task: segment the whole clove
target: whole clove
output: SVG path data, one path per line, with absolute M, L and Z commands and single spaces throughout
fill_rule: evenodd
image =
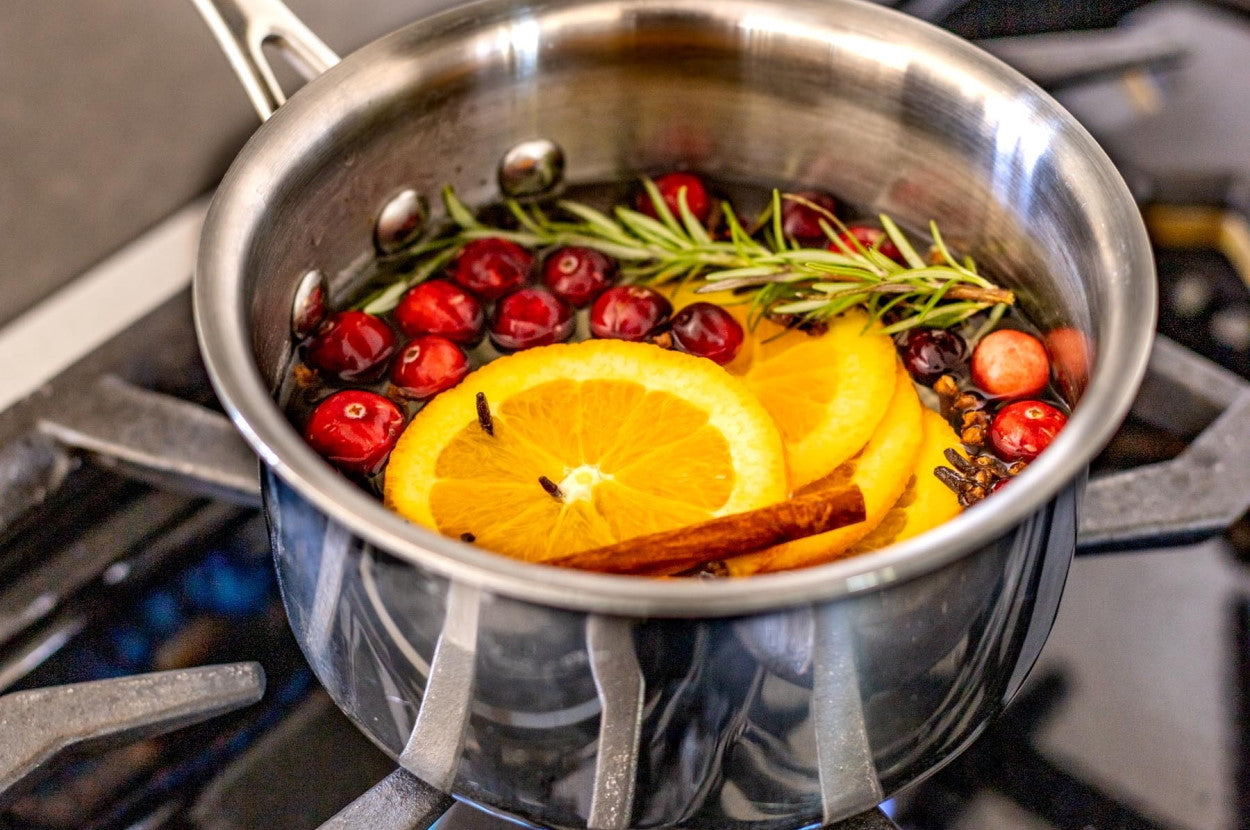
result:
M 485 394 L 482 392 L 478 392 L 475 397 L 476 407 L 476 413 L 479 425 L 484 432 L 490 436 L 494 436 L 494 427 L 493 420 Z
M 563 501 L 564 495 L 561 489 L 556 483 L 546 476 L 539 476 L 538 482 L 547 494 L 558 500 Z

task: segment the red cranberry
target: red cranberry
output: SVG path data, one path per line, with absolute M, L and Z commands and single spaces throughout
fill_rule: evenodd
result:
M 967 347 L 963 338 L 954 332 L 938 329 L 917 328 L 908 331 L 903 337 L 902 358 L 907 369 L 916 380 L 927 385 L 932 385 L 941 375 L 951 372 L 962 364 L 967 354 Z
M 395 403 L 383 396 L 365 390 L 345 390 L 333 394 L 317 405 L 304 428 L 304 438 L 314 450 L 344 471 L 362 474 L 372 474 L 381 469 L 404 427 L 404 415 Z
M 894 243 L 883 230 L 869 225 L 852 225 L 847 227 L 845 232 L 840 235 L 842 242 L 853 251 L 857 250 L 854 240 L 858 242 L 860 247 L 871 249 L 874 245 L 878 245 L 877 250 L 886 257 L 900 264 L 906 264 L 905 258 Z M 836 243 L 830 242 L 828 250 L 840 252 L 841 250 Z
M 990 427 L 990 438 L 997 453 L 1003 458 L 1010 461 L 1020 460 L 1031 461 L 1047 448 L 1067 422 L 1067 416 L 1057 408 L 1039 401 L 1029 400 L 1009 404 L 996 415 Z
M 382 319 L 361 311 L 349 310 L 330 314 L 320 325 L 305 347 L 304 357 L 308 365 L 347 380 L 363 377 L 380 368 L 395 350 L 396 337 L 392 329 Z
M 401 331 L 410 338 L 425 334 L 440 335 L 456 343 L 471 345 L 479 341 L 484 329 L 485 317 L 481 302 L 472 294 L 460 286 L 447 280 L 432 280 L 415 286 L 405 294 L 394 311 L 395 319 Z
M 687 206 L 694 217 L 701 223 L 706 222 L 711 211 L 712 203 L 705 184 L 698 176 L 683 172 L 676 172 L 659 176 L 654 182 L 670 212 L 680 221 L 680 209 L 679 194 L 684 189 Z M 656 219 L 657 214 L 649 194 L 644 190 L 638 194 L 636 202 L 637 210 Z
M 973 382 L 984 391 L 996 397 L 1021 398 L 1035 395 L 1046 387 L 1050 376 L 1050 366 L 1045 348 L 1037 338 L 1019 330 L 1001 329 L 986 335 L 974 349 L 971 361 L 971 373 Z
M 428 335 L 415 338 L 400 351 L 391 368 L 390 379 L 403 396 L 422 400 L 427 399 L 458 384 L 469 372 L 469 363 L 463 351 L 452 340 L 436 335 Z
M 584 247 L 571 246 L 560 248 L 550 254 L 543 264 L 543 281 L 555 295 L 575 307 L 585 307 L 613 283 L 617 274 L 617 265 L 613 260 L 598 251 Z
M 721 365 L 730 363 L 741 348 L 744 338 L 744 331 L 738 321 L 721 307 L 707 302 L 695 302 L 681 309 L 672 319 L 671 332 L 675 346 L 680 350 L 698 356 L 708 358 Z
M 545 288 L 526 288 L 515 292 L 500 300 L 496 307 L 490 330 L 491 341 L 502 351 L 515 351 L 564 341 L 570 337 L 574 328 L 571 310 L 568 305 Z
M 457 256 L 452 267 L 452 277 L 459 284 L 487 300 L 494 300 L 526 284 L 534 259 L 528 251 L 515 243 L 501 238 L 486 238 L 469 241 Z
M 589 321 L 592 334 L 596 337 L 634 341 L 644 340 L 658 329 L 668 318 L 672 311 L 671 302 L 660 293 L 644 286 L 630 285 L 610 288 L 600 295 L 591 308 Z
M 803 199 L 806 203 L 785 199 L 782 203 L 782 228 L 784 234 L 805 245 L 818 244 L 828 238 L 820 226 L 822 221 L 831 226 L 835 225 L 824 212 L 833 213 L 836 208 L 836 201 L 829 194 L 818 191 L 803 191 L 793 194 Z

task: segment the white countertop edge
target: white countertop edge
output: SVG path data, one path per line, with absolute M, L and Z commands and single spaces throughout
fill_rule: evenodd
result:
M 188 204 L 0 330 L 0 412 L 33 393 L 89 353 L 190 284 L 200 232 L 210 199 L 208 195 Z

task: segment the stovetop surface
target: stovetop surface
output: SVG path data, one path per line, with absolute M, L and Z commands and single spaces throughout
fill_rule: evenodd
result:
M 205 725 L 76 762 L 0 811 L 0 826 L 22 828 L 172 828 L 301 830 L 315 827 L 394 767 L 351 726 L 318 687 L 286 628 L 261 521 L 254 512 L 152 490 L 90 466 L 76 472 L 72 491 L 49 503 L 57 522 L 29 522 L 0 534 L 0 599 L 43 559 L 65 554 L 93 521 L 108 530 L 142 519 L 172 535 L 177 527 L 196 527 L 195 544 L 164 551 L 158 536 L 127 540 L 124 556 L 74 590 L 74 601 L 50 613 L 0 652 L 0 687 L 8 690 L 237 659 L 260 660 L 270 681 L 263 703 Z M 1029 682 L 1006 713 L 973 747 L 944 770 L 885 805 L 902 830 L 1131 830 L 1217 830 L 1250 826 L 1250 537 L 1244 522 L 1221 539 L 1190 547 L 1078 559 L 1074 562 L 1055 627 Z M 907 0 L 902 9 L 940 19 L 962 35 L 986 37 L 1116 24 L 1135 35 L 1166 36 L 1184 46 L 1185 59 L 1164 69 L 1134 70 L 1056 91 L 1100 138 L 1144 201 L 1231 207 L 1245 217 L 1250 196 L 1250 17 L 1230 5 L 1179 2 L 1025 6 L 947 0 Z M 1159 249 L 1162 332 L 1250 378 L 1250 298 L 1229 251 Z M 1147 462 L 1177 452 L 1180 442 L 1131 421 L 1099 463 L 1108 466 Z M 460 804 L 439 823 L 443 830 L 486 830 L 513 826 Z M 170 315 L 186 317 L 185 298 L 175 297 Z

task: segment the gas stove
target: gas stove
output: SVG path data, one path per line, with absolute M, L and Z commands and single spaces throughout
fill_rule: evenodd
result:
M 438 826 L 447 830 L 502 830 L 509 822 L 440 796 L 403 771 L 358 733 L 321 690 L 286 627 L 258 506 L 256 461 L 216 405 L 197 355 L 187 291 L 204 200 L 193 203 L 0 330 L 0 692 L 0 826 L 20 828 L 386 828 Z M 839 828 L 921 830 L 1040 830 L 1150 828 L 1196 830 L 1250 826 L 1250 526 L 1244 517 L 1220 537 L 1196 544 L 1076 560 L 1053 632 L 1029 681 L 1003 717 L 953 764 L 891 801 Z M 1186 448 L 1223 409 L 1244 401 L 1250 362 L 1250 121 L 1243 117 L 1250 85 L 1250 14 L 1233 6 L 1172 1 L 1049 12 L 953 0 L 905 0 L 899 7 L 973 37 L 1053 91 L 1102 141 L 1139 197 L 1156 247 L 1163 304 L 1152 374 L 1123 430 L 1096 463 L 1096 473 L 1176 460 L 1170 471 L 1201 476 L 1210 457 Z M 1193 535 L 1229 521 L 1250 501 L 1250 475 L 1242 475 Z M 1119 540 L 1113 517 L 1091 518 L 1081 530 L 1111 547 Z

